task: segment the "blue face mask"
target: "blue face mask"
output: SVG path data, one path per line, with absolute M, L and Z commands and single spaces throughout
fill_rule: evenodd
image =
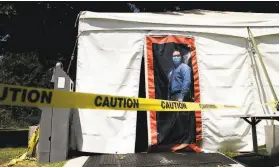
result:
M 181 63 L 181 57 L 173 57 L 173 62 L 176 66 L 177 65 Z

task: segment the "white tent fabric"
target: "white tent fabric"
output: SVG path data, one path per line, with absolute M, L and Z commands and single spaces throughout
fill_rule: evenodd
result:
M 100 30 L 104 31 L 117 30 L 165 30 L 189 32 L 194 32 L 219 34 L 243 37 L 249 37 L 246 28 L 248 26 L 253 28 L 254 36 L 259 36 L 279 33 L 279 14 L 246 13 L 236 12 L 226 12 L 204 11 L 195 10 L 183 13 L 113 13 L 99 13 L 84 11 L 86 12 L 81 12 L 79 26 L 81 31 L 91 31 Z
M 224 119 L 219 115 L 232 114 L 250 114 L 271 112 L 271 108 L 262 107 L 256 104 L 274 100 L 256 55 L 250 55 L 247 39 L 248 35 L 247 26 L 251 27 L 260 51 L 264 57 L 264 61 L 276 92 L 279 93 L 279 81 L 277 76 L 279 68 L 275 65 L 279 63 L 277 59 L 279 40 L 279 14 L 267 14 L 197 11 L 190 13 L 167 13 L 163 14 L 141 13 L 104 13 L 82 12 L 79 21 L 79 36 L 76 92 L 98 93 L 115 95 L 138 96 L 139 78 L 141 60 L 144 55 L 145 35 L 183 35 L 195 38 L 200 80 L 201 102 L 206 103 L 237 105 L 246 105 L 246 108 L 236 110 L 202 111 L 202 127 L 203 149 L 215 151 L 222 148 L 238 151 L 252 151 L 251 127 L 241 119 Z M 78 147 L 79 151 L 106 153 L 134 153 L 136 126 L 136 112 L 100 111 L 79 110 L 79 111 L 82 133 L 76 137 L 78 141 Z M 258 144 L 262 146 L 265 142 L 263 126 L 270 121 L 262 121 L 258 126 Z M 260 77 L 255 67 L 254 56 L 256 60 L 260 71 Z
M 219 35 L 203 35 L 196 38 L 197 51 L 199 66 L 200 82 L 201 102 L 213 104 L 226 104 L 243 106 L 241 105 L 250 106 L 253 102 L 253 97 L 251 71 L 249 57 L 247 50 L 247 44 L 246 40 L 242 38 L 218 36 Z M 224 119 L 219 115 L 227 115 L 239 113 L 246 114 L 252 114 L 256 111 L 249 107 L 245 107 L 245 108 L 237 110 L 208 111 L 202 112 L 203 138 L 203 148 L 208 150 L 227 149 L 240 150 L 238 151 L 250 150 L 252 147 L 251 137 L 247 135 L 251 126 L 244 121 L 235 118 L 229 119 Z M 260 139 L 265 136 L 261 136 Z M 259 143 L 263 143 L 261 140 Z
M 80 35 L 79 39 L 78 48 L 77 70 L 76 91 L 79 92 L 96 93 L 101 94 L 114 95 L 131 96 L 138 97 L 139 85 L 139 77 L 143 51 L 143 35 L 139 32 L 132 32 L 128 33 L 122 32 L 116 33 L 100 32 L 96 33 L 90 32 L 85 32 Z M 135 146 L 136 124 L 137 112 L 99 110 L 79 109 L 78 116 L 76 114 L 76 119 L 80 119 L 81 132 L 76 132 L 77 134 L 81 134 L 81 136 L 77 136 L 77 142 L 78 150 L 86 152 L 107 153 L 133 153 Z
M 229 12 L 197 10 L 192 10 L 194 11 L 182 12 L 156 13 L 106 13 L 84 12 L 81 16 L 81 18 L 88 19 L 95 18 L 93 19 L 108 20 L 114 20 L 132 22 L 136 22 L 152 24 L 168 24 L 172 25 L 203 26 L 211 26 L 224 27 L 222 26 L 235 27 L 240 26 L 240 27 L 249 25 L 250 26 L 263 26 L 269 27 L 278 26 L 279 22 L 279 17 L 278 19 L 279 14 L 273 14 L 253 13 L 233 12 Z

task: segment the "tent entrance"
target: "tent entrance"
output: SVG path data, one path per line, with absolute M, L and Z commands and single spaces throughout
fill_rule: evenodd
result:
M 184 63 L 188 65 L 192 70 L 191 76 L 192 78 L 192 90 L 185 96 L 184 101 L 192 101 L 199 102 L 199 82 L 197 62 L 194 38 L 182 36 L 146 36 L 146 51 L 147 55 L 145 55 L 146 74 L 146 88 L 147 98 L 168 100 L 168 89 L 169 81 L 168 77 L 169 73 L 174 67 L 172 60 L 172 55 L 174 51 L 179 51 L 184 59 Z M 201 139 L 201 119 L 200 112 L 155 112 L 149 111 L 147 115 L 149 146 L 151 146 L 151 151 L 159 152 L 164 151 L 176 151 L 183 150 L 200 152 L 200 148 L 195 145 L 197 141 Z

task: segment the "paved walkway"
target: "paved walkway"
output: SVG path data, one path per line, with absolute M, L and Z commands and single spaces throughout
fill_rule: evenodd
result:
M 65 165 L 62 167 L 82 167 L 87 160 L 88 160 L 89 156 L 80 156 L 82 157 L 75 158 L 67 161 Z

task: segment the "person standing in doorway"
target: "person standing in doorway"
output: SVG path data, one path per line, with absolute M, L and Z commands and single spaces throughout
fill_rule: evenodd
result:
M 174 64 L 174 68 L 169 72 L 168 77 L 169 82 L 168 89 L 168 100 L 177 101 L 183 101 L 185 96 L 188 96 L 190 92 L 191 80 L 191 69 L 187 64 L 183 63 L 182 57 L 179 51 L 174 51 L 172 57 L 173 62 Z
M 190 97 L 191 91 L 191 68 L 182 60 L 186 57 L 182 57 L 179 51 L 174 51 L 172 57 L 174 65 L 174 69 L 173 67 L 168 74 L 169 85 L 168 86 L 168 100 L 181 102 L 186 101 L 191 101 Z M 195 143 L 196 137 L 196 131 L 195 112 L 184 112 L 178 111 L 180 112 L 173 112 L 169 115 L 171 134 L 172 138 L 172 142 L 175 146 L 171 148 L 172 151 L 181 151 L 189 149 L 188 145 Z M 178 145 L 180 145 L 179 147 L 175 147 Z

